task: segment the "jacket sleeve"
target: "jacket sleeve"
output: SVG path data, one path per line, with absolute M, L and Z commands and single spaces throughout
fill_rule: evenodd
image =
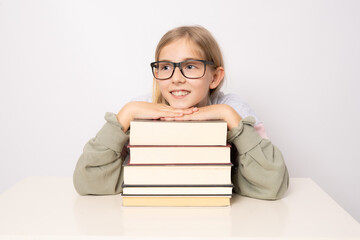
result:
M 247 117 L 240 122 L 238 127 L 231 129 L 228 133 L 228 140 L 237 149 L 237 154 L 234 160 L 234 166 L 232 170 L 232 181 L 234 185 L 234 191 L 242 195 L 260 199 L 266 199 L 271 200 L 280 199 L 284 194 L 288 188 L 289 180 L 288 172 L 282 155 L 278 148 L 273 145 L 268 139 L 261 138 L 254 127 L 255 119 L 252 117 Z
M 129 138 L 128 135 L 123 132 L 122 127 L 116 118 L 116 115 L 112 113 L 106 113 L 105 118 L 106 122 L 102 128 L 97 134 L 95 138 L 91 139 L 84 147 L 83 152 L 78 161 L 73 176 L 73 180 L 74 186 L 77 192 L 82 195 L 91 194 L 99 195 L 108 194 L 116 194 L 122 192 L 122 186 L 123 178 L 122 174 L 123 170 L 122 164 L 127 154 L 123 149 Z

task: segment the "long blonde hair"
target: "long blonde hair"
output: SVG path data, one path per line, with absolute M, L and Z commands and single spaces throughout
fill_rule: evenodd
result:
M 224 63 L 221 51 L 216 41 L 212 35 L 208 30 L 201 26 L 182 26 L 173 29 L 167 32 L 160 40 L 157 46 L 155 53 L 155 61 L 158 61 L 161 50 L 167 45 L 175 41 L 183 38 L 187 38 L 198 46 L 201 50 L 205 58 L 202 60 L 212 61 L 215 68 L 222 67 L 224 68 Z M 153 90 L 152 99 L 153 103 L 163 103 L 168 104 L 162 95 L 156 79 L 154 77 L 153 82 Z M 220 81 L 222 82 L 214 89 L 210 89 L 209 97 L 219 91 L 224 81 Z

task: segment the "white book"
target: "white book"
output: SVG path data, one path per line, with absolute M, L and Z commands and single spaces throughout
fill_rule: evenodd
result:
M 231 162 L 230 155 L 230 145 L 224 146 L 147 146 L 129 145 L 130 157 L 130 164 L 194 164 L 209 163 L 207 164 L 229 163 Z
M 124 170 L 124 184 L 143 185 L 187 185 L 185 184 L 194 185 L 222 185 L 231 184 L 231 163 L 225 164 L 207 165 L 209 164 L 194 164 L 182 165 L 178 164 L 174 165 L 132 165 L 127 161 L 123 164 Z
M 138 185 L 123 185 L 123 194 L 126 195 L 145 195 L 143 196 L 150 195 L 231 195 L 233 186 L 231 185 L 225 185 L 221 186 L 217 185 L 207 186 L 209 185 L 201 186 L 192 185 L 182 186 L 156 186 L 150 185 L 152 186 Z
M 227 122 L 219 120 L 201 121 L 171 121 L 149 120 L 134 120 L 130 122 L 130 145 L 215 145 L 226 146 L 227 142 Z

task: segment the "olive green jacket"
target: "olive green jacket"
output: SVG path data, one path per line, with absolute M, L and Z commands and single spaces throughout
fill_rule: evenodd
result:
M 232 160 L 233 164 L 231 177 L 235 192 L 242 195 L 260 199 L 266 199 L 273 200 L 281 198 L 287 190 L 289 182 L 288 172 L 281 153 L 268 139 L 261 138 L 253 126 L 255 122 L 254 117 L 247 117 L 240 122 L 239 126 L 228 131 L 227 138 L 228 142 L 235 146 L 238 152 Z M 123 174 L 123 169 L 122 164 L 127 157 L 127 151 L 123 151 L 129 139 L 128 133 L 124 133 L 120 124 L 113 113 L 106 113 L 105 118 L 106 122 L 95 138 L 91 139 L 85 146 L 76 166 L 73 177 L 74 185 L 78 193 L 82 195 L 92 194 L 96 195 L 117 194 L 122 192 Z

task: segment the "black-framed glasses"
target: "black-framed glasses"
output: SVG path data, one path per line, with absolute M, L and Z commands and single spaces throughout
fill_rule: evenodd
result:
M 204 76 L 206 71 L 206 65 L 214 65 L 214 63 L 210 61 L 200 60 L 188 60 L 176 63 L 168 61 L 161 61 L 153 62 L 149 65 L 151 65 L 153 75 L 156 79 L 161 80 L 165 80 L 170 79 L 173 75 L 176 67 L 178 67 L 183 76 L 189 79 L 195 79 L 200 78 Z

